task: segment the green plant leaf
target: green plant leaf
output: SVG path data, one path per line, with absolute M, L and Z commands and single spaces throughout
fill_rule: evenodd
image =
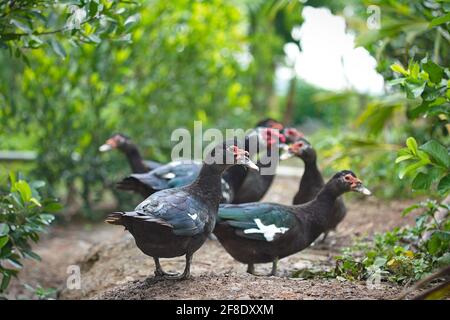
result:
M 3 273 L 3 276 L 2 281 L 0 285 L 0 292 L 1 292 L 5 291 L 8 286 L 11 279 L 11 276 L 12 275 Z
M 413 190 L 427 190 L 430 188 L 433 181 L 433 177 L 429 175 L 422 172 L 421 172 L 417 174 L 412 183 L 412 186 Z
M 417 155 L 418 145 L 415 139 L 416 138 L 410 137 L 406 139 L 406 145 L 413 155 Z
M 410 99 L 415 99 L 419 97 L 420 97 L 424 90 L 426 85 L 426 82 L 422 80 L 413 80 L 409 78 L 405 81 L 404 87 L 406 91 L 407 97 Z
M 395 161 L 395 163 L 400 163 L 400 162 L 414 158 L 415 157 L 411 154 L 407 155 L 405 155 L 397 157 Z
M 402 179 L 407 175 L 412 172 L 417 172 L 418 169 L 425 166 L 428 163 L 422 160 L 420 161 L 418 161 L 400 170 L 399 174 L 399 178 Z
M 421 146 L 420 149 L 424 151 L 431 157 L 440 165 L 445 167 L 448 168 L 450 167 L 450 157 L 448 152 L 446 148 L 445 147 L 435 140 L 430 140 Z
M 446 23 L 450 21 L 450 13 L 447 14 L 434 19 L 430 22 L 430 28 L 435 27 L 442 24 Z
M 16 182 L 14 186 L 16 190 L 20 193 L 22 200 L 24 203 L 30 201 L 32 196 L 32 192 L 30 187 L 27 182 L 23 180 L 20 180 Z
M 438 65 L 429 59 L 427 62 L 423 64 L 423 69 L 428 73 L 429 77 L 432 82 L 437 84 L 440 83 L 444 75 L 444 70 Z
M 8 234 L 10 230 L 9 226 L 5 223 L 0 223 L 0 236 L 4 236 Z
M 405 76 L 408 76 L 409 75 L 408 71 L 407 71 L 403 68 L 404 67 L 398 64 L 394 64 L 390 66 L 391 70 L 393 70 L 393 71 L 401 74 Z
M 5 236 L 1 236 L 0 239 L 0 249 L 4 247 L 7 243 L 9 240 L 9 239 L 8 235 L 3 235 Z
M 439 193 L 443 196 L 447 194 L 450 190 L 450 174 L 448 174 L 440 180 L 437 188 Z
M 63 59 L 67 58 L 66 57 L 66 52 L 64 48 L 61 43 L 54 39 L 53 38 L 50 42 L 51 46 L 53 50 L 57 55 Z

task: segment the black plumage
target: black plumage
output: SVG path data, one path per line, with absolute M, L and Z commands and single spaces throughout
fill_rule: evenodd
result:
M 336 214 L 333 209 L 336 199 L 344 193 L 350 191 L 355 191 L 369 194 L 369 192 L 356 177 L 353 172 L 345 170 L 338 173 L 325 185 L 313 200 L 304 204 L 290 206 L 272 203 L 250 203 L 238 205 L 220 205 L 218 217 L 214 233 L 227 252 L 237 260 L 248 265 L 248 272 L 254 273 L 254 263 L 273 263 L 272 274 L 276 274 L 277 260 L 300 251 L 307 247 L 323 232 L 330 229 Z

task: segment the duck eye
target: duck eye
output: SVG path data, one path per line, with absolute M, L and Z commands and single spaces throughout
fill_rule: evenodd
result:
M 345 176 L 344 178 L 346 181 L 350 181 L 350 177 L 349 176 Z

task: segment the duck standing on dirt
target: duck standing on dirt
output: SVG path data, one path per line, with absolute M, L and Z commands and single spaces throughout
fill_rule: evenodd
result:
M 293 202 L 294 205 L 302 204 L 313 200 L 323 187 L 325 183 L 321 173 L 317 166 L 317 155 L 315 150 L 309 142 L 304 138 L 300 138 L 297 142 L 290 144 L 286 153 L 282 154 L 280 158 L 284 160 L 292 156 L 295 156 L 301 159 L 304 163 L 304 172 L 300 181 L 299 189 L 294 197 Z M 330 229 L 325 231 L 322 241 L 324 241 L 331 230 L 335 230 L 337 226 L 344 218 L 347 211 L 342 197 L 339 197 L 336 201 L 333 208 L 332 220 L 329 221 L 330 225 Z
M 255 275 L 254 263 L 267 263 L 272 262 L 272 275 L 276 274 L 278 259 L 294 254 L 306 248 L 323 232 L 330 229 L 336 213 L 333 209 L 336 199 L 344 193 L 350 191 L 359 192 L 366 195 L 371 195 L 370 191 L 365 187 L 352 171 L 344 170 L 335 174 L 321 190 L 313 200 L 304 204 L 289 206 L 272 203 L 250 203 L 238 205 L 227 204 L 219 206 L 219 213 L 214 233 L 227 252 L 235 259 L 242 263 L 248 264 L 247 272 Z
M 154 258 L 156 270 L 154 275 L 158 278 L 171 279 L 184 279 L 189 277 L 192 257 L 194 252 L 200 248 L 214 227 L 221 194 L 221 175 L 225 170 L 233 165 L 241 165 L 255 169 L 259 169 L 249 158 L 247 152 L 230 143 L 224 143 L 215 147 L 204 161 L 200 172 L 195 181 L 188 185 L 183 187 L 162 190 L 153 194 L 141 203 L 131 212 L 116 212 L 109 215 L 106 220 L 107 223 L 124 226 L 133 236 L 139 249 L 144 253 Z M 169 258 L 186 255 L 186 267 L 181 275 L 177 275 L 165 273 L 160 265 L 159 258 Z
M 111 136 L 110 138 L 106 140 L 104 144 L 99 147 L 99 151 L 106 152 L 111 150 L 116 149 L 120 151 L 126 155 L 128 161 L 133 173 L 144 173 L 155 169 L 162 165 L 159 163 L 154 161 L 141 159 L 142 157 L 136 145 L 132 142 L 130 138 L 123 134 L 118 133 Z

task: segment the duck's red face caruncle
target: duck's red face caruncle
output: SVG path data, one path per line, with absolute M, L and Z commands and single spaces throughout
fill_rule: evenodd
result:
M 296 129 L 294 128 L 285 128 L 282 132 L 284 135 L 288 143 L 289 143 L 295 142 L 302 138 L 304 138 L 304 134 Z
M 104 152 L 109 151 L 114 149 L 119 148 L 124 145 L 127 141 L 128 139 L 124 136 L 120 134 L 115 134 L 107 140 L 105 142 L 102 146 L 99 147 L 99 151 Z
M 259 171 L 259 167 L 250 159 L 249 152 L 236 146 L 232 146 L 227 149 L 232 152 L 234 157 L 234 163 L 239 165 L 243 165 L 252 169 Z
M 350 190 L 361 193 L 365 195 L 371 195 L 371 192 L 363 185 L 362 181 L 355 176 L 351 174 L 345 174 L 343 178 L 345 182 L 346 183 L 350 186 Z
M 267 146 L 271 147 L 270 146 L 278 144 L 283 144 L 287 141 L 285 137 L 279 130 L 270 128 L 265 128 L 261 130 L 261 135 L 262 139 L 266 142 Z

